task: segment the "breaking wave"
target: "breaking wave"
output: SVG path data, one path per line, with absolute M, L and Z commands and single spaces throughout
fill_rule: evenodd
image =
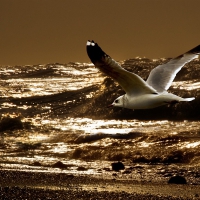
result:
M 5 67 L 1 68 L 1 113 L 0 132 L 4 140 L 1 146 L 4 151 L 8 151 L 6 155 L 12 152 L 12 156 L 17 152 L 27 153 L 31 155 L 35 152 L 38 157 L 46 158 L 53 157 L 65 159 L 96 160 L 118 161 L 129 160 L 133 163 L 198 163 L 200 154 L 199 129 L 198 122 L 200 118 L 200 89 L 199 85 L 200 79 L 200 64 L 199 60 L 196 60 L 186 65 L 178 74 L 172 86 L 169 91 L 184 98 L 191 97 L 195 97 L 195 101 L 179 103 L 173 106 L 163 106 L 158 108 L 146 110 L 133 110 L 121 108 L 106 108 L 116 98 L 124 93 L 120 86 L 111 79 L 103 75 L 90 64 L 71 63 L 63 65 L 58 63 L 45 65 Z M 124 68 L 137 74 L 146 80 L 152 68 L 168 60 L 164 59 L 153 60 L 136 58 L 121 62 Z M 38 82 L 42 81 L 42 79 L 46 79 L 45 86 L 49 90 L 49 94 L 39 93 L 30 93 L 31 89 L 24 85 L 27 80 Z M 101 118 L 105 122 L 108 120 L 118 120 L 115 125 L 101 125 L 97 128 L 98 132 L 93 133 L 90 129 L 94 129 L 93 124 L 93 120 L 96 125 Z M 43 140 L 31 142 L 28 140 L 24 142 L 20 141 L 26 132 L 28 138 L 36 132 L 42 136 Z M 23 118 L 30 119 L 33 121 L 40 121 L 44 122 L 39 125 L 24 123 Z M 124 133 L 118 133 L 116 127 L 120 125 L 119 129 L 124 129 L 125 123 L 130 130 Z M 66 88 L 77 82 L 76 89 Z M 10 132 L 17 130 L 12 137 L 16 138 L 10 140 Z M 21 116 L 12 120 L 10 116 L 15 114 Z M 145 124 L 149 121 L 152 121 L 154 128 Z M 81 122 L 76 122 L 80 118 L 91 119 Z M 57 83 L 53 79 L 50 85 L 51 78 L 60 78 Z M 167 120 L 165 124 L 155 122 L 161 120 Z M 113 133 L 109 132 L 111 126 L 115 128 Z M 27 96 L 21 95 L 27 91 L 29 92 Z M 107 132 L 102 132 L 102 127 L 108 130 Z M 12 94 L 19 94 L 22 96 L 17 97 Z M 15 141 L 17 137 L 22 137 L 17 141 Z M 10 150 L 12 143 L 14 150 Z M 11 121 L 14 125 L 10 128 Z M 7 134 L 9 140 L 5 140 Z M 6 95 L 8 90 L 10 95 Z M 143 125 L 139 125 L 142 120 Z M 59 126 L 58 123 L 65 124 Z M 134 124 L 136 119 L 138 123 Z M 187 128 L 191 125 L 191 129 Z M 84 128 L 88 128 L 86 132 Z M 74 127 L 76 123 L 76 130 Z M 24 127 L 26 128 L 20 132 Z M 124 124 L 118 125 L 123 122 Z

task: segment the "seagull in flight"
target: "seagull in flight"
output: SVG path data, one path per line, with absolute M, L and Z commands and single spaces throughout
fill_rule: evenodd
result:
M 122 107 L 130 109 L 149 109 L 157 107 L 168 104 L 172 104 L 177 103 L 183 101 L 191 101 L 195 99 L 194 97 L 188 98 L 183 98 L 168 92 L 167 91 L 171 85 L 176 75 L 186 63 L 187 63 L 198 57 L 200 53 L 200 45 L 181 55 L 177 57 L 172 59 L 168 62 L 164 64 L 159 65 L 152 70 L 147 80 L 145 81 L 138 75 L 130 72 L 121 67 L 119 63 L 118 63 L 108 55 L 100 48 L 98 44 L 93 41 L 88 40 L 86 44 L 87 53 L 91 61 L 98 69 L 118 82 L 125 92 L 125 94 L 117 98 L 109 107 L 115 106 L 116 107 Z

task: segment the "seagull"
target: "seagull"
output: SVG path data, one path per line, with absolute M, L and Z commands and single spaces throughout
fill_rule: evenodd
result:
M 121 107 L 131 109 L 149 109 L 157 107 L 168 104 L 173 104 L 184 101 L 191 101 L 195 99 L 194 97 L 188 98 L 183 98 L 171 93 L 168 93 L 167 91 L 171 85 L 176 75 L 186 63 L 187 63 L 198 57 L 200 53 L 200 45 L 181 55 L 177 57 L 172 59 L 165 64 L 159 65 L 152 70 L 147 80 L 145 81 L 138 75 L 130 72 L 121 67 L 119 63 L 118 63 L 103 51 L 99 45 L 92 40 L 87 40 L 86 47 L 87 53 L 92 63 L 102 72 L 114 79 L 122 88 L 125 92 L 125 94 L 119 97 L 110 105 L 107 107 Z

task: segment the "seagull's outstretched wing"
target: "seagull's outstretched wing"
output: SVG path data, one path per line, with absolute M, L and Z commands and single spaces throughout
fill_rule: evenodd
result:
M 185 64 L 196 58 L 197 58 L 200 53 L 200 45 L 183 54 L 171 60 L 165 64 L 160 65 L 153 69 L 150 74 L 146 82 L 160 93 L 165 92 L 171 85 L 176 75 L 181 69 Z
M 87 44 L 87 52 L 89 57 L 94 65 L 98 68 L 104 73 L 112 78 L 119 83 L 119 84 L 124 90 L 128 95 L 135 95 L 133 96 L 144 94 L 148 94 L 157 93 L 157 91 L 147 84 L 142 78 L 135 74 L 127 71 L 121 67 L 118 63 L 105 53 L 98 45 L 98 44 L 93 41 L 88 40 L 86 46 Z

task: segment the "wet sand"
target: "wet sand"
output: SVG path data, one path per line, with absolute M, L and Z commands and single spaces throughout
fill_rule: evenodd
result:
M 200 199 L 200 185 L 182 184 L 170 184 L 162 182 L 157 183 L 143 180 L 142 182 L 138 182 L 133 179 L 129 179 L 119 180 L 116 178 L 111 179 L 106 177 L 96 177 L 89 175 L 81 175 L 61 173 L 38 172 L 18 171 L 1 169 L 0 172 L 1 179 L 0 182 L 0 199 L 60 199 L 58 200 L 67 199 L 136 199 Z

